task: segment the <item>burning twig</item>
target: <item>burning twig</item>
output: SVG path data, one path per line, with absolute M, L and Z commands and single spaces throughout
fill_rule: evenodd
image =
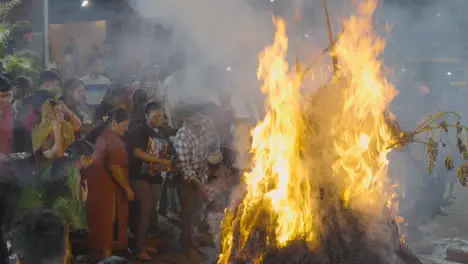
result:
M 327 26 L 328 35 L 329 37 L 330 47 L 332 47 L 334 43 L 334 38 L 331 23 L 329 16 L 328 8 L 326 0 L 322 0 L 322 3 L 324 11 L 325 18 Z M 332 59 L 334 72 L 335 76 L 338 70 L 338 60 L 337 56 L 332 54 Z
M 430 116 L 420 124 L 413 131 L 405 131 L 398 126 L 394 121 L 388 120 L 388 124 L 392 130 L 395 136 L 395 143 L 389 146 L 392 149 L 398 149 L 405 148 L 411 143 L 420 143 L 427 146 L 428 162 L 428 172 L 432 173 L 438 157 L 440 147 L 448 150 L 446 152 L 450 153 L 449 145 L 440 138 L 437 142 L 434 138 L 433 134 L 436 130 L 449 136 L 449 131 L 455 129 L 456 140 L 457 140 L 456 146 L 462 161 L 457 170 L 457 178 L 462 185 L 466 186 L 468 182 L 468 155 L 467 142 L 468 138 L 463 139 L 462 136 L 463 133 L 468 136 L 468 127 L 461 125 L 460 121 L 461 117 L 458 113 L 449 111 L 441 111 Z M 445 166 L 448 172 L 455 168 L 452 155 L 448 154 L 445 158 Z M 417 139 L 421 133 L 431 133 L 427 141 Z M 454 123 L 450 123 L 446 120 L 450 118 L 454 118 L 458 121 Z
M 296 71 L 298 74 L 299 82 L 301 83 L 305 77 L 306 76 L 307 76 L 317 62 L 327 53 L 333 50 L 333 49 L 343 33 L 340 33 L 336 38 L 332 40 L 329 46 L 321 51 L 319 55 L 301 72 L 300 65 L 297 58 L 296 63 Z M 334 65 L 335 68 L 338 65 Z M 332 58 L 333 60 L 333 55 Z

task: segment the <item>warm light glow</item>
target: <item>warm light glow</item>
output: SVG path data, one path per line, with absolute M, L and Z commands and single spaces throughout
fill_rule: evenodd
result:
M 396 217 L 397 198 L 388 183 L 387 174 L 388 163 L 387 155 L 393 142 L 393 137 L 386 123 L 385 114 L 391 101 L 397 93 L 396 89 L 384 78 L 379 58 L 385 46 L 385 40 L 373 33 L 372 18 L 378 0 L 366 0 L 357 6 L 357 15 L 343 21 L 343 32 L 333 53 L 338 57 L 340 73 L 324 88 L 315 95 L 318 99 L 312 103 L 304 104 L 310 95 L 301 95 L 300 83 L 294 68 L 289 66 L 286 60 L 288 41 L 285 22 L 281 19 L 275 20 L 276 28 L 274 43 L 259 54 L 258 76 L 262 83 L 261 89 L 266 95 L 267 115 L 252 131 L 253 141 L 251 145 L 253 168 L 243 176 L 247 192 L 236 214 L 227 214 L 223 222 L 222 252 L 219 257 L 219 263 L 227 264 L 234 248 L 238 251 L 245 247 L 249 238 L 261 227 L 268 235 L 266 243 L 279 248 L 287 246 L 292 240 L 304 240 L 312 247 L 320 243 L 319 239 L 328 220 L 320 218 L 325 201 L 321 198 L 321 187 L 333 185 L 337 191 L 329 195 L 344 207 L 366 213 L 368 223 L 377 222 L 385 208 L 390 208 Z M 261 263 L 263 251 L 257 249 L 254 263 Z M 313 116 L 312 124 L 305 122 L 304 114 Z M 239 240 L 234 242 L 234 232 L 238 232 Z
M 392 136 L 386 125 L 384 114 L 390 102 L 396 94 L 394 87 L 386 81 L 382 73 L 382 65 L 378 58 L 385 46 L 385 40 L 373 33 L 372 22 L 372 15 L 377 5 L 376 1 L 367 0 L 358 6 L 359 16 L 354 16 L 344 21 L 344 32 L 341 39 L 337 44 L 335 52 L 339 59 L 341 71 L 346 75 L 348 87 L 342 90 L 342 98 L 345 98 L 344 106 L 331 126 L 334 134 L 335 150 L 339 157 L 333 165 L 334 172 L 342 179 L 343 195 L 346 204 L 365 210 L 378 211 L 382 208 L 377 208 L 382 200 L 383 186 L 386 180 L 388 161 L 386 157 L 389 151 L 389 145 L 392 140 Z
M 83 0 L 81 4 L 82 7 L 87 7 L 89 5 L 89 1 L 87 0 Z

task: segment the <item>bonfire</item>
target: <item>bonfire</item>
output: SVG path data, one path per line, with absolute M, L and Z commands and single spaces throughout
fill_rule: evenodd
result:
M 319 264 L 363 263 L 368 264 L 421 263 L 407 248 L 398 226 L 403 220 L 398 214 L 398 200 L 393 184 L 387 174 L 388 166 L 387 153 L 414 141 L 414 136 L 426 128 L 430 122 L 412 132 L 401 131 L 394 123 L 388 106 L 397 93 L 396 89 L 384 76 L 379 58 L 385 46 L 385 40 L 373 32 L 373 14 L 377 5 L 377 0 L 363 0 L 357 7 L 357 15 L 343 20 L 343 32 L 333 45 L 332 54 L 338 60 L 337 71 L 331 81 L 311 95 L 300 94 L 303 76 L 289 66 L 285 59 L 288 47 L 285 21 L 275 18 L 276 31 L 274 43 L 263 50 L 259 56 L 258 78 L 263 82 L 261 89 L 267 96 L 267 115 L 252 131 L 252 169 L 244 174 L 245 194 L 241 202 L 227 211 L 222 225 L 222 250 L 218 264 L 251 263 L 277 264 L 298 263 Z

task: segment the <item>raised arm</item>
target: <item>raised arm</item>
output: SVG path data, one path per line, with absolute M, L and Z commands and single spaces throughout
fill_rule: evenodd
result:
M 52 148 L 51 148 L 47 150 L 43 151 L 43 155 L 48 159 L 50 159 L 59 158 L 63 156 L 65 151 L 64 146 L 63 128 L 61 123 L 56 121 L 52 121 L 52 125 L 54 134 L 54 142 Z
M 76 132 L 80 131 L 81 127 L 81 121 L 76 114 L 71 111 L 62 101 L 61 103 L 62 107 L 68 119 L 72 125 L 74 131 Z

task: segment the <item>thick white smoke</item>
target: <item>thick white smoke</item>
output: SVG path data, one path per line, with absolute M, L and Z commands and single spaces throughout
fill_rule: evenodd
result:
M 467 10 L 468 2 L 460 0 L 434 1 L 392 1 L 388 0 L 382 6 L 375 17 L 380 24 L 387 23 L 393 26 L 388 36 L 387 47 L 384 54 L 384 62 L 390 69 L 391 73 L 390 78 L 400 92 L 392 105 L 392 111 L 401 125 L 406 129 L 413 128 L 430 114 L 442 110 L 459 112 L 462 116 L 462 122 L 466 124 L 468 115 L 468 110 L 465 106 L 464 99 L 467 95 L 468 86 L 460 87 L 456 85 L 466 80 L 466 60 L 467 56 L 466 43 L 468 39 L 465 32 L 468 24 L 468 19 L 463 10 Z M 406 188 L 404 201 L 401 205 L 403 213 L 418 210 L 415 214 L 422 212 L 427 212 L 431 214 L 432 207 L 438 208 L 439 204 L 433 189 L 428 189 L 431 177 L 428 172 L 426 159 L 423 155 L 426 150 L 422 145 L 414 144 L 404 153 L 392 153 L 391 167 L 401 186 Z M 434 172 L 445 177 L 455 177 L 455 172 L 446 172 L 443 162 L 445 153 L 439 153 L 439 162 L 436 166 Z M 450 149 L 456 150 L 454 137 Z M 457 163 L 457 154 L 453 153 Z
M 180 93 L 185 97 L 216 97 L 219 90 L 228 89 L 235 94 L 234 107 L 238 116 L 252 115 L 251 111 L 246 111 L 245 102 L 249 103 L 253 107 L 263 109 L 259 83 L 256 76 L 256 71 L 258 64 L 258 55 L 261 50 L 272 42 L 275 27 L 272 22 L 272 16 L 282 16 L 288 21 L 288 36 L 290 40 L 290 60 L 293 64 L 296 56 L 306 63 L 316 57 L 318 51 L 328 46 L 328 39 L 321 1 L 299 0 L 290 1 L 280 0 L 200 0 L 196 1 L 174 0 L 133 0 L 132 7 L 144 17 L 161 23 L 173 29 L 174 37 L 172 48 L 168 52 L 184 51 L 187 68 L 184 78 L 183 87 Z M 343 5 L 342 1 L 330 1 L 329 6 L 335 33 L 339 31 Z

